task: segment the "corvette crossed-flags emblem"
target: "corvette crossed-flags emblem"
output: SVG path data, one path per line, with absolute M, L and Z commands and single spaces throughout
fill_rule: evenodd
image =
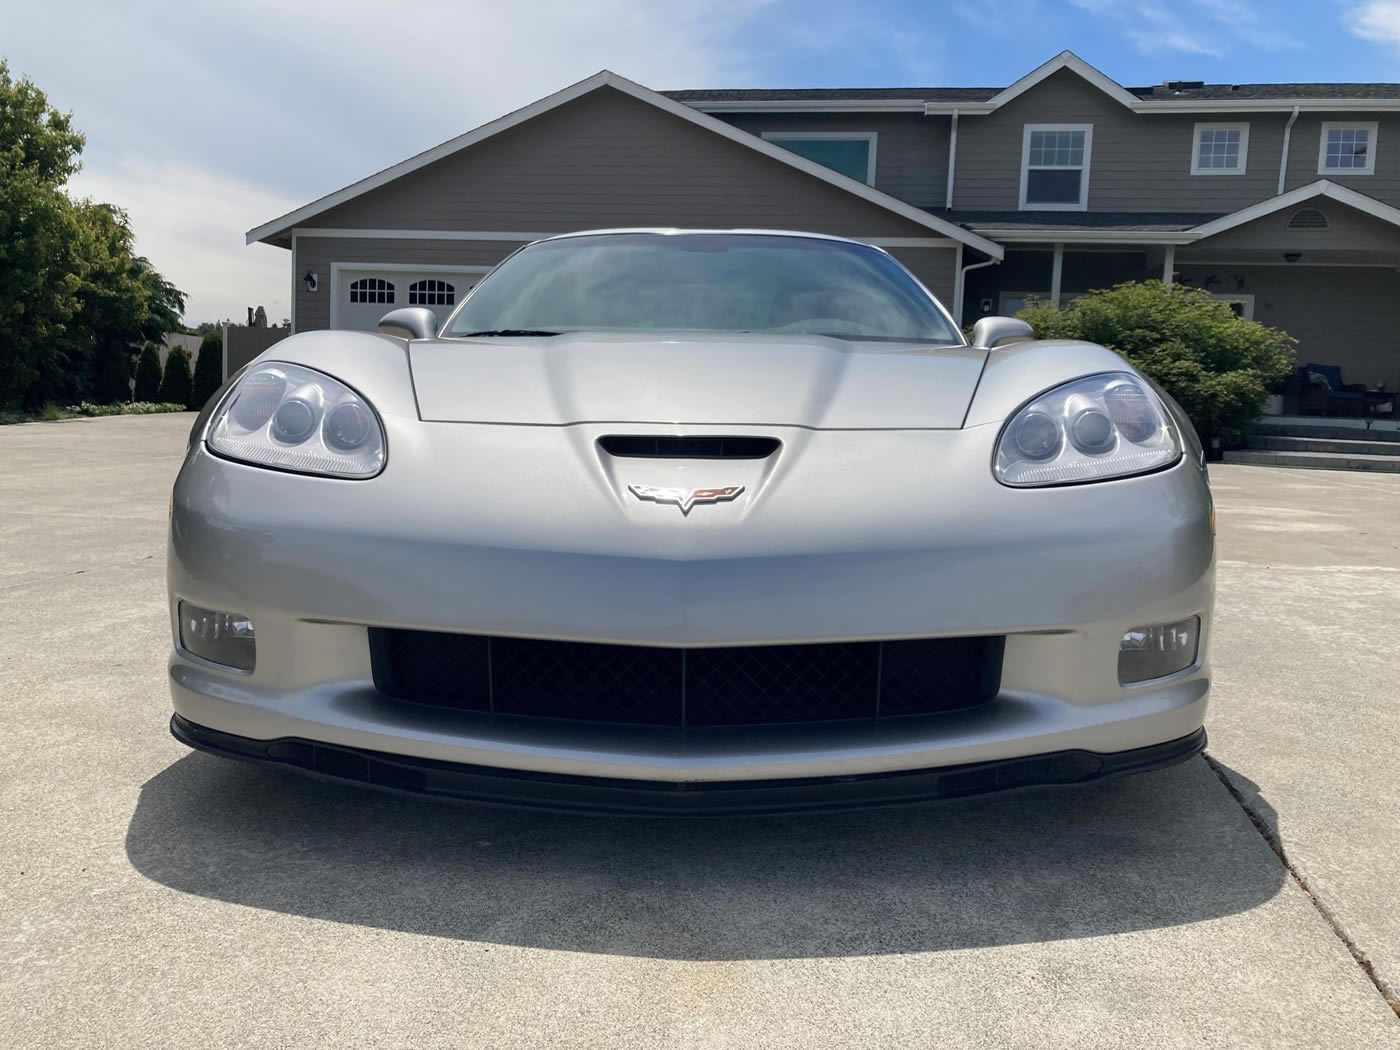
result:
M 688 515 L 692 507 L 698 504 L 718 503 L 732 500 L 745 490 L 743 486 L 733 486 L 717 488 L 705 488 L 692 490 L 676 487 L 660 487 L 632 484 L 627 487 L 638 499 L 663 504 L 671 504 L 677 506 L 683 515 Z

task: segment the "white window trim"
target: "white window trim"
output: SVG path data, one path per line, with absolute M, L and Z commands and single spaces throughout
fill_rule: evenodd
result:
M 336 329 L 341 305 L 339 290 L 342 270 L 360 270 L 381 271 L 387 273 L 404 273 L 429 275 L 447 273 L 478 274 L 483 275 L 491 271 L 492 266 L 472 265 L 389 263 L 334 261 L 330 264 L 331 272 L 329 294 L 329 328 Z M 466 293 L 457 296 L 459 305 Z M 439 322 L 446 320 L 444 316 L 439 318 Z M 394 308 L 402 305 L 395 302 Z
M 1254 293 L 1209 293 L 1212 299 L 1227 302 L 1239 302 L 1242 306 L 1242 319 L 1253 321 L 1254 317 L 1255 297 Z
M 781 140 L 863 140 L 869 143 L 865 184 L 873 186 L 875 181 L 878 132 L 796 132 L 768 131 L 761 134 L 762 139 L 781 146 Z
M 1249 123 L 1198 122 L 1194 125 L 1190 171 L 1191 175 L 1212 176 L 1246 175 L 1247 171 L 1247 162 L 1249 135 Z M 1203 168 L 1199 167 L 1201 136 L 1204 130 L 1240 131 L 1239 164 L 1237 168 Z
M 1019 193 L 1019 209 L 1039 211 L 1086 211 L 1087 205 L 1092 153 L 1093 124 L 1042 124 L 1024 124 Z M 1084 133 L 1084 161 L 1081 169 L 1080 198 L 1078 203 L 1027 203 L 1030 144 L 1032 133 L 1037 131 L 1080 131 Z
M 1368 176 L 1374 174 L 1378 147 L 1378 122 L 1352 121 L 1326 121 L 1321 124 L 1319 139 L 1318 174 L 1333 177 Z M 1366 168 L 1336 169 L 1326 167 L 1328 131 L 1334 129 L 1352 128 L 1364 129 L 1369 132 L 1367 160 Z

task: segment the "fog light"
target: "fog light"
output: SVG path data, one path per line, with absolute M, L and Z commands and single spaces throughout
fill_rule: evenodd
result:
M 180 619 L 180 643 L 185 650 L 205 660 L 246 671 L 253 671 L 255 659 L 255 642 L 254 629 L 250 620 L 241 614 L 209 610 L 181 601 L 178 607 Z
M 1118 673 L 1120 684 L 1129 684 L 1162 677 L 1175 673 L 1191 666 L 1197 658 L 1200 623 L 1199 617 L 1191 617 L 1171 624 L 1140 627 L 1127 632 L 1121 640 Z

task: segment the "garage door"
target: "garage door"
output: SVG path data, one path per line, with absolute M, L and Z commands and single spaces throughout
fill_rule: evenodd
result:
M 331 328 L 374 331 L 383 314 L 397 308 L 407 306 L 424 306 L 433 310 L 441 322 L 483 274 L 483 268 L 457 270 L 361 269 L 337 267 L 337 285 L 331 319 Z

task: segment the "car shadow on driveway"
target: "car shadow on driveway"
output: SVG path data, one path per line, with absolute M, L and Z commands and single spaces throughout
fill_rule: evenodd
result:
M 383 793 L 191 753 L 146 782 L 126 836 L 127 855 L 141 874 L 179 891 L 272 911 L 373 927 L 509 945 L 684 960 L 728 960 L 884 954 L 1055 940 L 1171 926 L 1238 913 L 1272 898 L 1284 884 L 1285 870 L 1202 759 L 1106 784 L 903 808 L 777 818 L 637 819 L 550 814 Z

